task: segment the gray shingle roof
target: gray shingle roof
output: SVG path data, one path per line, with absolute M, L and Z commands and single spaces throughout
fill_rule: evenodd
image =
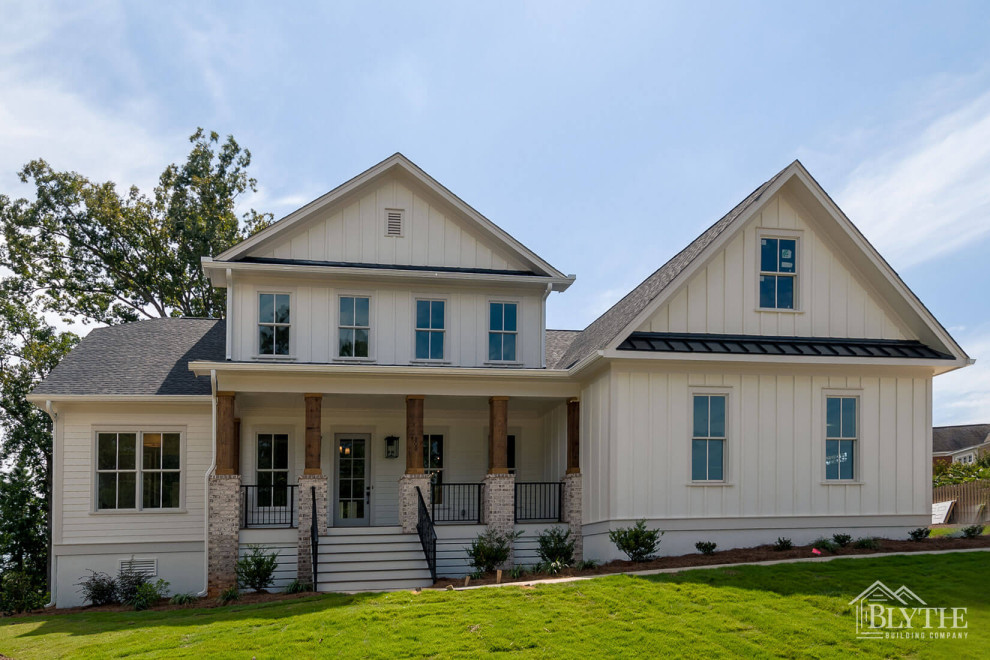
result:
M 605 347 L 677 277 L 694 259 L 741 215 L 761 198 L 764 193 L 788 168 L 784 169 L 756 189 L 740 203 L 710 227 L 691 243 L 593 322 L 577 337 L 559 360 L 552 364 L 547 360 L 548 367 L 568 368 L 590 354 Z
M 579 330 L 557 330 L 547 329 L 545 345 L 546 364 L 549 369 L 554 367 L 575 339 L 583 332 Z
M 974 425 L 965 425 L 933 427 L 933 452 L 937 453 L 946 452 L 953 452 L 980 445 L 990 440 L 990 424 L 978 424 Z
M 225 321 L 213 319 L 163 318 L 93 329 L 32 392 L 39 395 L 209 395 L 211 391 L 209 377 L 196 377 L 187 366 L 191 360 L 225 360 Z

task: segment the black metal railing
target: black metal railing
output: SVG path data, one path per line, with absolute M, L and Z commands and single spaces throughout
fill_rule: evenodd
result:
M 317 591 L 318 579 L 319 553 L 318 555 L 319 542 L 317 510 L 316 495 L 316 487 L 311 485 L 311 524 L 310 528 L 311 542 L 311 560 L 313 579 L 312 583 L 313 591 Z
M 531 521 L 560 521 L 561 503 L 561 482 L 516 482 L 515 487 L 515 518 L 516 522 Z
M 418 515 L 417 530 L 430 571 L 432 580 L 436 583 L 437 575 L 437 535 L 428 508 L 425 503 L 422 492 L 417 486 L 418 506 Z
M 295 527 L 296 499 L 296 485 L 259 486 L 255 485 L 241 485 L 241 492 L 242 528 L 265 527 L 271 528 L 278 527 Z
M 432 508 L 432 519 L 438 523 L 480 523 L 482 504 L 481 500 L 482 494 L 480 483 L 442 483 L 431 486 Z

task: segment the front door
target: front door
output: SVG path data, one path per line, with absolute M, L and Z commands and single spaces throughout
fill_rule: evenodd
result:
M 370 436 L 359 434 L 337 434 L 336 439 L 336 481 L 333 526 L 368 526 L 370 522 L 370 505 L 371 493 L 370 470 Z

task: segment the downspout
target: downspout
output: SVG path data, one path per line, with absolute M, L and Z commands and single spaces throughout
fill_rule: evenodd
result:
M 57 414 L 50 399 L 45 401 L 45 409 L 52 421 L 52 447 L 51 482 L 51 490 L 49 502 L 49 524 L 48 555 L 50 563 L 49 582 L 50 601 L 43 606 L 47 609 L 55 606 L 56 598 L 56 566 L 57 558 L 53 552 L 54 542 L 53 544 L 54 524 L 53 518 L 54 510 L 55 468 L 59 464 L 56 453 L 58 449 L 57 434 Z
M 541 312 L 541 368 L 546 368 L 546 302 L 552 290 L 552 284 L 547 284 L 546 289 L 542 297 Z
M 212 427 L 212 454 L 211 463 L 204 476 L 204 589 L 197 593 L 197 597 L 203 597 L 207 595 L 209 582 L 209 480 L 216 467 L 216 393 L 217 389 L 216 382 L 216 369 L 210 369 Z

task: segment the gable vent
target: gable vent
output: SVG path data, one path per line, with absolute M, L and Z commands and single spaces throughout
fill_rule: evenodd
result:
M 404 211 L 400 209 L 386 209 L 386 230 L 385 235 L 389 237 L 401 237 L 403 234 L 403 219 Z
M 120 572 L 130 572 L 151 577 L 157 576 L 157 558 L 141 559 L 130 558 L 125 560 L 120 560 Z

